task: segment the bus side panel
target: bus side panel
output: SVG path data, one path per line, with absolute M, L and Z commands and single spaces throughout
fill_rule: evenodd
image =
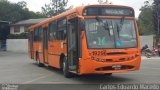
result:
M 60 58 L 60 54 L 59 53 L 60 51 L 58 45 L 59 47 L 59 42 L 57 41 L 53 41 L 55 42 L 49 42 L 48 47 L 48 61 L 49 65 L 53 67 L 60 68 L 60 60 L 59 62 Z
M 60 56 L 56 55 L 50 55 L 52 54 L 48 55 L 48 60 L 49 66 L 56 67 L 56 68 L 60 68 L 60 63 L 59 62 Z
M 31 43 L 28 39 L 28 54 L 31 59 L 33 58 L 31 56 L 32 52 L 31 54 L 32 50 L 31 52 L 30 42 Z
M 44 59 L 43 54 L 44 53 L 43 48 L 43 42 L 41 41 L 38 46 L 39 46 L 38 49 L 40 62 L 43 63 L 44 63 Z
M 29 33 L 28 44 L 28 54 L 31 59 L 33 59 L 33 32 L 31 32 Z

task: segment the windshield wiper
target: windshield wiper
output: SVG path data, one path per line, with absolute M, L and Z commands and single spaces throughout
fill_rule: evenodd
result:
M 120 31 L 121 29 L 118 24 L 116 24 L 117 28 L 118 37 L 120 40 Z
M 123 16 L 120 21 L 120 27 L 118 24 L 116 25 L 117 27 L 118 38 L 120 39 L 120 30 L 122 30 L 122 26 L 124 25 L 125 16 Z
M 96 19 L 98 22 L 102 23 L 102 27 L 103 26 L 105 30 L 109 30 L 109 27 L 107 22 L 105 26 L 105 24 L 102 19 L 97 16 Z
M 124 23 L 125 17 L 125 16 L 123 16 L 120 21 L 120 28 L 121 30 Z
M 106 25 L 101 18 L 97 16 L 96 19 L 98 22 L 102 23 L 102 27 L 106 30 L 108 30 L 109 34 L 109 38 L 111 35 L 110 36 L 109 26 L 107 22 L 106 21 Z

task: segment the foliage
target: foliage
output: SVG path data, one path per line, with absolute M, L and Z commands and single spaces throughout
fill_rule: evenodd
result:
M 8 39 L 27 39 L 28 37 L 28 33 L 24 32 L 20 34 L 12 34 L 8 35 Z
M 154 0 L 153 5 L 154 10 L 153 11 L 153 19 L 154 29 L 157 33 L 158 34 L 160 35 L 160 4 L 160 0 Z M 159 27 L 159 31 L 158 32 L 158 27 Z M 159 25 L 159 26 L 158 26 L 158 25 Z
M 98 0 L 98 3 L 101 4 L 112 4 L 112 2 L 110 2 L 107 0 Z
M 160 42 L 160 0 L 154 0 L 153 5 L 153 21 L 154 29 L 156 33 L 156 36 L 155 37 L 156 43 Z
M 152 23 L 153 19 L 153 16 L 152 18 L 153 14 L 153 8 L 152 3 L 151 5 L 149 1 L 145 1 L 144 3 L 144 7 L 143 5 L 140 10 L 141 12 L 139 16 L 137 21 L 139 29 L 140 36 L 141 35 L 145 35 L 154 34 L 155 32 L 153 26 L 153 21 Z
M 7 0 L 0 0 L 0 13 L 1 11 L 0 16 L 0 20 L 9 21 L 14 22 L 12 23 L 19 21 L 32 18 L 40 18 L 44 17 L 43 15 L 39 13 L 40 12 L 35 13 L 31 11 L 29 11 L 29 9 L 27 7 L 27 3 L 25 1 L 21 1 L 17 3 L 12 3 Z
M 148 0 L 150 1 L 145 1 L 145 5 L 140 9 L 141 11 L 141 12 L 138 19 L 138 24 L 140 32 L 140 34 L 144 34 L 146 35 L 151 34 L 155 34 L 154 40 L 155 38 L 155 44 L 159 42 L 160 42 L 160 0 Z M 153 1 L 152 5 L 151 3 L 150 5 L 151 1 Z
M 66 11 L 66 7 L 68 2 L 68 0 L 50 0 L 52 1 L 48 4 L 44 4 L 46 5 L 43 7 L 42 6 L 42 11 L 43 15 L 48 16 L 46 17 L 51 17 L 61 13 L 65 11 Z
M 6 39 L 8 34 L 9 34 L 9 23 L 5 22 L 0 22 L 0 40 L 5 40 Z

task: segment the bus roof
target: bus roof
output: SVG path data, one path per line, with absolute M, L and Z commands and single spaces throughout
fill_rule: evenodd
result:
M 41 22 L 30 27 L 29 26 L 29 31 L 33 31 L 31 30 L 42 25 L 44 25 L 55 20 L 59 19 L 71 14 L 76 13 L 79 15 L 82 15 L 84 8 L 91 7 L 115 7 L 128 8 L 133 9 L 133 8 L 128 6 L 118 5 L 104 4 L 96 4 L 92 5 L 80 6 L 70 10 L 68 10 L 60 14 L 47 19 Z

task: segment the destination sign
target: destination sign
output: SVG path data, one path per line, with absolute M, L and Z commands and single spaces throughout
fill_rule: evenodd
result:
M 86 16 L 132 16 L 133 18 L 134 14 L 134 10 L 129 8 L 118 8 L 112 7 L 114 8 L 108 7 L 89 7 L 85 9 L 83 15 Z

